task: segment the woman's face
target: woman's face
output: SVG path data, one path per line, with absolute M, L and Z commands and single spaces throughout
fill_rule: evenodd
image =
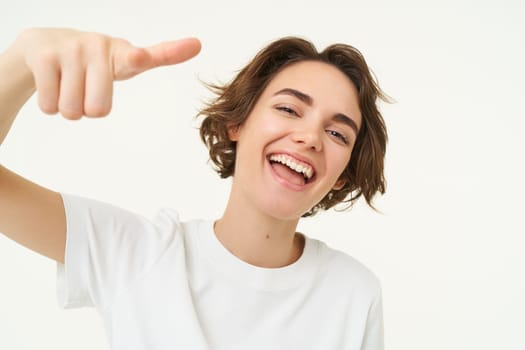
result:
M 348 163 L 361 121 L 357 91 L 350 79 L 335 67 L 325 63 L 312 61 L 304 61 L 289 66 L 276 75 L 263 92 L 244 124 L 239 129 L 230 131 L 230 137 L 237 142 L 235 171 L 232 190 L 234 194 L 242 196 L 244 200 L 272 217 L 288 220 L 298 218 L 316 204 L 333 188 L 339 188 L 344 184 L 337 180 Z

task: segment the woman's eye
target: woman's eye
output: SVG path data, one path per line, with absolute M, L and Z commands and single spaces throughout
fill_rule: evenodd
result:
M 298 113 L 293 109 L 289 107 L 285 106 L 279 106 L 275 108 L 278 110 L 284 112 L 288 114 L 298 116 Z
M 336 131 L 332 130 L 327 130 L 327 132 L 329 135 L 334 137 L 338 139 L 346 145 L 350 144 L 349 143 L 347 138 L 342 134 Z

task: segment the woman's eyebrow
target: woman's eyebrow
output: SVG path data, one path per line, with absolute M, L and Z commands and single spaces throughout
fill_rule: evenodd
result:
M 337 122 L 339 122 L 343 123 L 347 125 L 354 131 L 356 135 L 359 133 L 359 129 L 357 125 L 354 120 L 347 116 L 343 114 L 339 113 L 337 113 L 332 119 Z
M 307 105 L 311 106 L 313 103 L 313 98 L 308 95 L 304 93 L 294 89 L 290 88 L 284 88 L 275 93 L 274 96 L 277 95 L 281 94 L 290 95 L 295 97 L 306 103 Z
M 295 89 L 289 88 L 284 88 L 275 93 L 274 96 L 282 94 L 294 96 L 310 106 L 313 104 L 313 98 L 310 96 L 302 92 Z M 353 129 L 356 134 L 358 135 L 359 129 L 355 121 L 346 115 L 341 113 L 338 113 L 333 116 L 332 120 L 337 121 L 335 122 L 340 122 L 349 126 Z

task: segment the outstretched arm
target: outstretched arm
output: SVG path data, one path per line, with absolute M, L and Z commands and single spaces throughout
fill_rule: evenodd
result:
M 74 120 L 83 117 L 105 117 L 111 111 L 113 82 L 130 78 L 149 69 L 182 62 L 196 55 L 200 49 L 200 43 L 195 38 L 163 43 L 147 48 L 138 48 L 123 40 L 95 33 L 86 33 L 68 29 L 30 29 L 23 32 L 7 50 L 0 55 L 0 143 L 2 143 L 20 109 L 34 92 L 38 92 L 38 104 L 42 111 L 49 114 L 59 113 L 66 118 Z M 66 226 L 64 208 L 59 194 L 35 184 L 8 170 L 0 165 L 0 233 L 41 254 L 60 262 L 64 261 Z

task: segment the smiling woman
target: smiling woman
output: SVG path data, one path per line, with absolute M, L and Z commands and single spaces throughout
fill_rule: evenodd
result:
M 202 110 L 201 136 L 221 177 L 233 176 L 230 196 L 223 215 L 215 221 L 180 221 L 176 212 L 168 208 L 151 220 L 108 204 L 67 194 L 51 192 L 0 166 L 0 231 L 14 240 L 58 262 L 58 295 L 62 307 L 94 306 L 104 318 L 112 349 L 318 349 L 383 350 L 382 304 L 380 284 L 374 274 L 355 259 L 297 231 L 299 219 L 347 200 L 350 204 L 362 195 L 370 205 L 374 194 L 384 192 L 383 161 L 386 144 L 386 129 L 375 102 L 383 96 L 358 50 L 346 45 L 332 45 L 319 54 L 307 40 L 285 37 L 262 50 L 228 85 L 211 87 L 217 98 Z M 0 75 L 6 77 L 0 84 L 1 135 L 5 135 L 19 109 L 36 89 L 39 93 L 39 106 L 47 113 L 59 112 L 68 119 L 109 114 L 113 81 L 131 77 L 153 67 L 181 62 L 198 53 L 201 44 L 195 39 L 164 43 L 148 48 L 136 48 L 125 41 L 98 34 L 64 30 L 36 29 L 25 31 L 0 58 Z
M 237 76 L 232 82 L 223 86 L 211 85 L 211 89 L 217 94 L 217 99 L 200 113 L 206 117 L 201 125 L 201 137 L 210 150 L 210 159 L 214 162 L 216 169 L 223 178 L 233 175 L 235 166 L 235 142 L 229 138 L 229 130 L 234 130 L 244 123 L 264 89 L 281 70 L 296 63 L 308 61 L 324 63 L 346 77 L 343 84 L 356 92 L 352 97 L 353 115 L 336 112 L 330 117 L 336 122 L 350 126 L 355 131 L 352 156 L 341 176 L 343 187 L 328 192 L 321 201 L 309 209 L 303 216 L 310 216 L 320 209 L 328 209 L 345 200 L 350 205 L 363 195 L 370 206 L 375 193 L 385 193 L 385 180 L 383 175 L 387 136 L 385 124 L 377 106 L 378 99 L 389 101 L 388 97 L 383 93 L 373 78 L 361 53 L 351 45 L 335 44 L 320 52 L 309 42 L 303 39 L 289 37 L 274 42 L 261 51 Z M 313 96 L 285 86 L 282 90 L 273 92 L 277 95 L 285 94 L 295 97 L 305 105 L 311 107 L 314 101 Z M 303 71 L 306 87 L 316 83 L 309 71 Z M 325 92 L 333 93 L 341 87 L 328 82 Z M 278 107 L 292 114 L 298 114 L 296 110 L 285 105 Z M 339 137 L 343 136 L 332 129 L 327 132 Z M 362 118 L 360 128 L 356 122 Z
M 230 133 L 230 140 L 235 142 L 235 168 L 232 187 L 232 196 L 248 197 L 242 205 L 231 210 L 236 213 L 240 213 L 242 209 L 254 205 L 261 211 L 273 218 L 295 221 L 322 200 L 330 190 L 342 190 L 346 181 L 341 175 L 351 158 L 351 154 L 356 138 L 356 132 L 346 123 L 340 122 L 339 115 L 353 115 L 357 123 L 361 125 L 361 117 L 356 90 L 351 81 L 336 68 L 324 62 L 304 61 L 292 64 L 281 70 L 269 83 L 260 96 L 244 122 Z M 312 170 L 312 176 L 307 183 L 293 176 L 295 170 L 288 171 L 289 167 L 269 163 L 269 157 L 279 155 L 286 158 L 290 165 L 308 164 Z M 229 213 L 229 206 L 243 200 L 231 198 L 225 213 Z M 281 91 L 300 91 L 302 98 Z M 346 143 L 341 138 L 351 141 Z

